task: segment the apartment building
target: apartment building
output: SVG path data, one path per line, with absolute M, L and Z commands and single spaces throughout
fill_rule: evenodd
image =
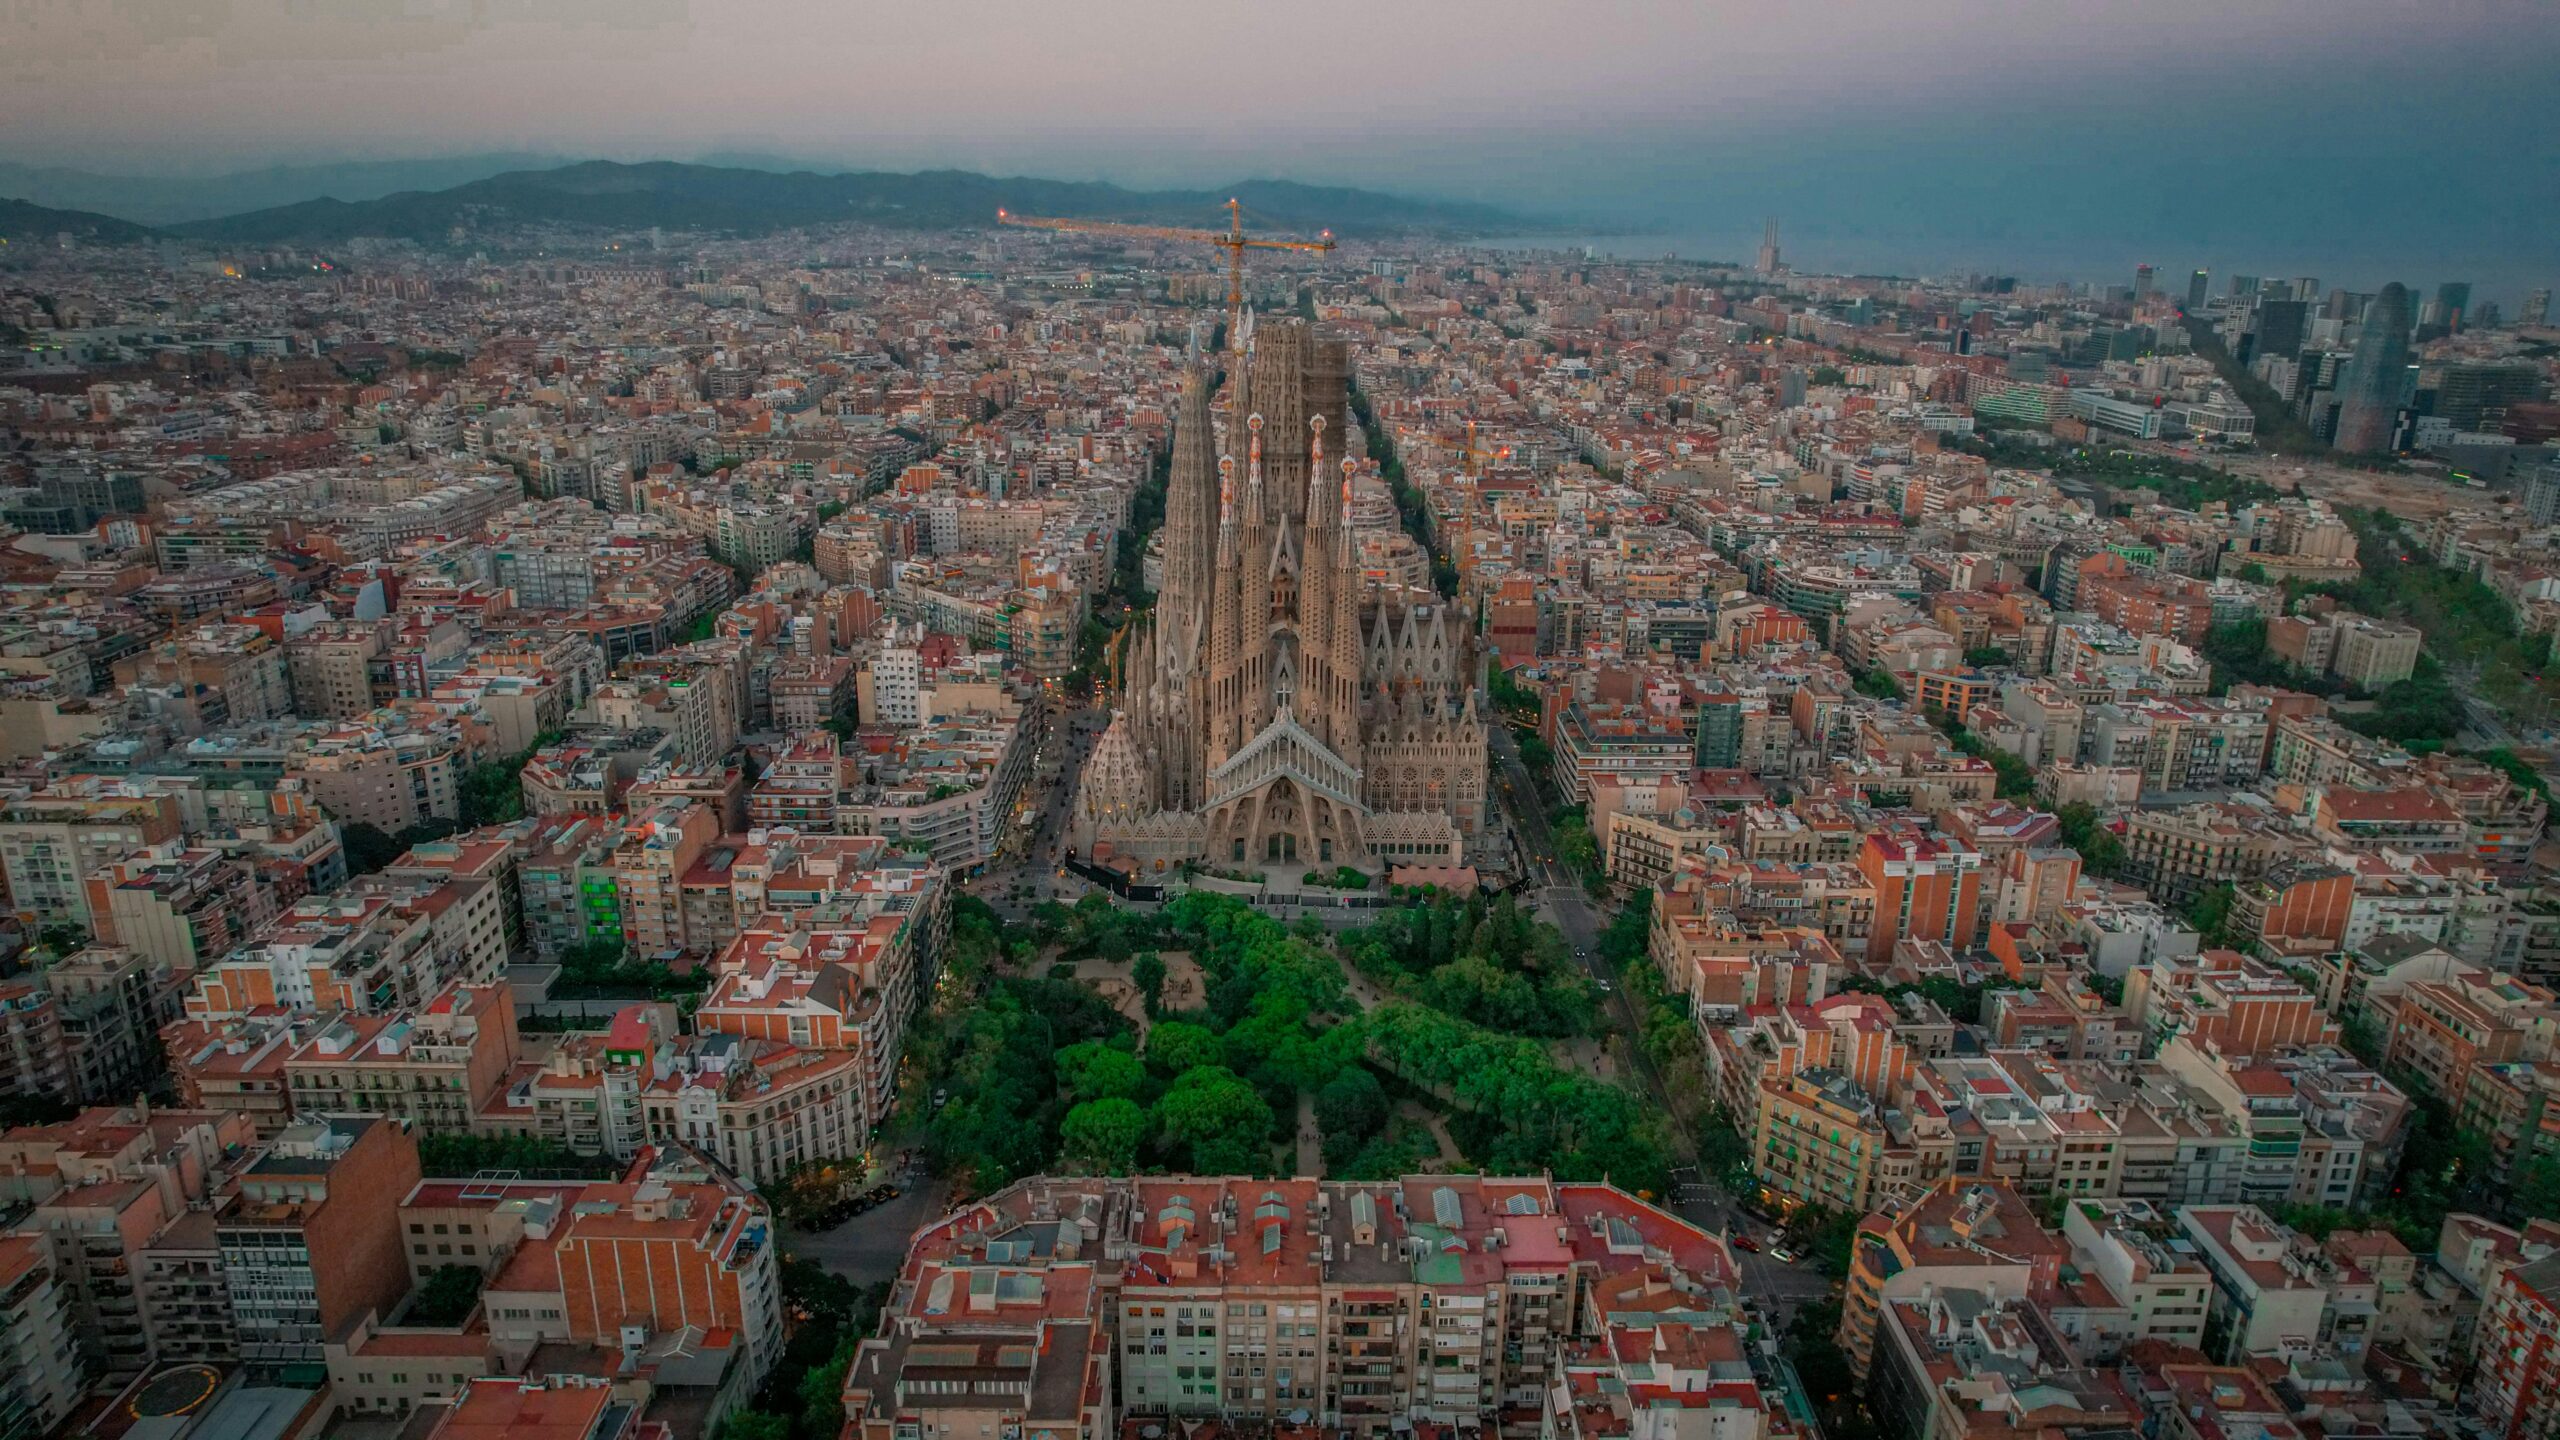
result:
M 2328 1342 L 2336 1335 L 2331 1292 L 2315 1247 L 2254 1205 L 2188 1206 L 2177 1212 L 2181 1232 L 2195 1247 L 2214 1284 L 2217 1328 L 2224 1340 L 2217 1360 L 2228 1363 Z
M 1888 1299 L 1881 1308 L 1876 1357 L 1868 1378 L 1868 1405 L 1882 1434 L 1894 1440 L 1937 1440 L 1937 1436 L 1978 1440 L 2051 1433 L 2134 1433 L 2145 1417 L 2144 1407 L 2117 1372 L 2092 1367 L 2051 1331 L 2022 1295 L 1948 1285 L 1914 1297 Z
M 1595 1288 L 1595 1297 L 1614 1318 L 1601 1337 L 1564 1341 L 1555 1383 L 1550 1388 L 1542 1433 L 1560 1440 L 1669 1440 L 1675 1436 L 1694 1436 L 1701 1440 L 1756 1440 L 1774 1430 L 1768 1399 L 1759 1389 L 1739 1335 L 1732 1329 L 1674 1319 L 1681 1297 L 1664 1296 L 1648 1307 L 1647 1276 L 1610 1277 Z
M 317 1024 L 316 1018 L 271 1009 L 261 1013 L 212 1019 L 184 1018 L 163 1028 L 160 1035 L 182 1102 L 189 1108 L 242 1115 L 262 1139 L 281 1130 L 293 1117 L 283 1064 Z
M 2201 1351 L 2213 1292 L 2212 1280 L 2191 1248 L 2180 1243 L 2173 1214 L 2142 1200 L 2082 1200 L 2064 1206 L 2062 1231 L 2077 1270 L 2101 1287 L 2103 1294 L 2086 1297 L 2067 1311 L 2057 1303 L 2056 1323 L 2090 1358 L 2114 1358 L 2132 1345 L 2152 1341 Z
M 179 839 L 183 821 L 177 802 L 158 791 L 129 780 L 78 775 L 0 802 L 0 877 L 16 915 L 31 924 L 70 923 L 95 932 L 100 922 L 90 908 L 87 881 L 92 873 L 150 847 Z
M 2077 606 L 2092 611 L 2101 620 L 2137 636 L 2165 636 L 2191 646 L 2200 644 L 2212 622 L 2212 597 L 2206 585 L 2192 578 L 2132 566 L 2124 556 L 2110 552 L 2092 556 L 2080 563 Z
M 2480 1065 L 2553 1060 L 2560 1041 L 2560 1008 L 2550 990 L 2506 976 L 2466 968 L 2444 978 L 2417 981 L 2400 990 L 2388 1008 L 2384 1066 L 2413 1078 L 2426 1092 L 2452 1103 L 2470 1089 L 2472 1071 Z
M 419 1183 L 416 1143 L 398 1122 L 369 1116 L 333 1116 L 292 1123 L 278 1133 L 215 1210 L 216 1241 L 238 1335 L 240 1361 L 254 1373 L 287 1383 L 326 1380 L 325 1341 L 366 1314 L 388 1311 L 408 1291 L 409 1275 L 395 1208 Z
M 838 831 L 838 807 L 846 786 L 846 767 L 836 735 L 809 725 L 776 750 L 748 796 L 748 823 L 759 828 L 787 828 L 815 835 Z
M 2138 809 L 2125 816 L 2123 878 L 2138 884 L 2163 905 L 2184 907 L 2218 885 L 2244 885 L 2296 848 L 2270 812 L 2251 806 L 2220 802 L 2205 802 L 2179 807 Z
M 6 1084 L 8 1093 L 66 1099 L 72 1094 L 73 1082 L 59 1010 L 48 990 L 37 980 L 0 980 L 0 1081 Z
M 64 1294 L 43 1240 L 29 1234 L 0 1235 L 0 1434 L 45 1436 L 66 1419 L 82 1396 L 86 1377 L 65 1318 Z
M 884 1335 L 864 1343 L 845 1380 L 847 1416 L 864 1440 L 894 1440 L 897 1424 L 920 1419 L 925 1434 L 958 1433 L 983 1413 L 1045 1435 L 1098 1437 L 1114 1424 L 1219 1417 L 1230 1423 L 1289 1425 L 1293 1414 L 1364 1437 L 1426 1425 L 1483 1425 L 1517 1437 L 1540 1434 L 1559 1382 L 1597 1362 L 1569 1342 L 1604 1322 L 1582 1307 L 1606 1302 L 1627 1323 L 1680 1297 L 1689 1325 L 1731 1326 L 1731 1258 L 1707 1234 L 1608 1187 L 1477 1176 L 1428 1176 L 1365 1184 L 1208 1177 L 1027 1181 L 958 1212 L 917 1235 Z M 946 1388 L 955 1367 L 982 1365 L 1007 1346 L 1017 1353 L 1002 1388 Z
M 288 638 L 284 643 L 293 713 L 306 718 L 349 720 L 359 719 L 388 697 L 376 695 L 372 681 L 372 662 L 384 653 L 387 627 L 380 621 L 328 621 Z
M 789 919 L 770 915 L 730 942 L 714 964 L 717 977 L 694 1017 L 696 1030 L 821 1052 L 843 1052 L 851 1057 L 859 1129 L 845 1140 L 858 1153 L 895 1103 L 897 1069 L 920 978 L 909 918 L 895 913 L 863 917 L 830 907 L 789 912 Z
M 473 1130 L 480 1105 L 495 1091 L 517 1059 L 519 1045 L 513 999 L 505 984 L 471 985 L 456 982 L 418 1011 L 331 1014 L 282 1066 L 292 1109 L 298 1115 L 371 1114 L 408 1122 L 420 1133 L 465 1133 Z
M 2411 678 L 2424 643 L 2424 634 L 2414 626 L 2364 616 L 2343 614 L 2333 617 L 2330 625 L 2335 634 L 2330 669 L 2340 680 L 2369 692 Z
M 132 1377 L 163 1359 L 219 1358 L 222 1347 L 211 1343 L 228 1326 L 219 1294 L 189 1293 L 165 1284 L 158 1253 L 190 1245 L 188 1232 L 232 1165 L 228 1154 L 255 1138 L 245 1120 L 208 1111 L 152 1111 L 139 1105 L 129 1108 L 92 1108 L 56 1125 L 18 1127 L 0 1133 L 0 1204 L 27 1207 L 21 1230 L 47 1246 L 51 1273 L 62 1288 L 60 1317 L 82 1370 L 95 1378 Z
M 967 868 L 993 856 L 1031 770 L 1038 737 L 1037 716 L 1009 703 L 1003 711 L 975 710 L 944 714 L 893 736 L 867 733 L 857 739 L 854 760 L 872 778 L 844 792 L 837 827 L 849 834 L 876 835 L 930 856 L 947 869 Z
M 491 1346 L 504 1353 L 521 1353 L 547 1341 L 632 1350 L 684 1333 L 697 1352 L 720 1357 L 716 1372 L 751 1392 L 779 1356 L 784 1338 L 773 1222 L 767 1205 L 751 1191 L 681 1148 L 654 1152 L 647 1166 L 619 1182 L 590 1184 L 538 1221 L 528 1214 L 519 1241 L 483 1287 Z
M 855 663 L 841 656 L 789 659 L 778 664 L 768 682 L 774 728 L 789 733 L 810 731 L 851 710 L 855 696 Z
M 663 1072 L 641 1089 L 641 1108 L 650 1141 L 660 1144 L 679 1143 L 717 1158 L 746 1185 L 770 1184 L 799 1165 L 848 1160 L 864 1152 L 878 1116 L 870 1111 L 861 1054 L 844 1050 L 812 1049 L 719 1033 L 698 1034 L 665 1054 Z
M 2560 1159 L 2560 1063 L 2546 1062 L 2479 1063 L 2470 1068 L 2464 1089 L 2454 1101 L 2455 1124 L 2464 1132 L 2487 1136 L 2494 1172 L 2509 1185 L 2521 1178 L 2523 1166 L 2542 1156 Z
M 1683 725 L 1676 696 L 1665 692 L 1637 701 L 1574 698 L 1557 705 L 1546 727 L 1556 754 L 1555 775 L 1569 805 L 1588 801 L 1591 786 L 1600 775 L 1611 775 L 1623 783 L 1669 773 L 1679 773 L 1695 767 L 1696 737 Z
M 622 939 L 645 956 L 692 948 L 694 943 L 685 923 L 682 882 L 702 852 L 719 837 L 719 819 L 708 806 L 671 799 L 630 817 L 614 853 L 614 884 L 621 911 Z
M 429 820 L 459 820 L 460 777 L 472 762 L 472 752 L 458 735 L 447 731 L 391 728 L 361 722 L 305 739 L 292 770 L 329 814 L 344 824 L 369 824 L 391 836 Z
M 115 664 L 117 678 L 140 704 L 189 732 L 286 716 L 293 713 L 286 654 L 274 635 L 256 625 L 205 620 Z
M 172 839 L 99 867 L 86 878 L 87 907 L 101 941 L 128 947 L 163 967 L 189 971 L 238 947 L 274 918 L 275 902 L 268 888 L 258 884 L 251 864 L 218 848 L 185 846 Z
M 217 1021 L 275 1005 L 297 1010 L 344 1010 L 369 1013 L 405 1006 L 422 1006 L 456 976 L 440 967 L 429 917 L 388 894 L 342 894 L 304 899 L 289 910 L 256 942 L 201 969 L 185 1007 L 189 1019 Z
M 399 1202 L 397 1212 L 413 1285 L 423 1283 L 438 1270 L 450 1266 L 470 1267 L 488 1275 L 498 1271 L 528 1238 L 541 1239 L 594 1181 L 581 1179 L 529 1179 L 499 1175 L 477 1175 L 469 1177 L 425 1177 Z
M 2560 1424 L 2560 1252 L 2501 1269 L 2490 1282 L 2475 1352 L 2478 1363 L 2466 1397 L 2492 1432 L 2503 1440 L 2521 1440 L 2549 1433 Z
M 737 713 L 729 684 L 707 665 L 658 657 L 667 663 L 663 674 L 620 677 L 599 686 L 577 718 L 617 731 L 629 733 L 655 732 L 668 736 L 672 756 L 686 764 L 704 766 L 718 764 L 736 744 L 744 716 Z
M 534 831 L 532 827 L 519 822 L 488 828 L 416 845 L 356 888 L 402 896 L 405 904 L 428 915 L 439 968 L 477 981 L 494 981 L 521 939 L 521 858 Z
M 51 995 L 38 980 L 0 980 L 0 1093 L 27 1097 L 30 1102 L 74 1103 L 74 1081 L 59 1013 Z
M 1683 803 L 1666 814 L 1645 813 L 1609 803 L 1632 792 L 1651 792 L 1644 782 L 1624 783 L 1605 775 L 1594 779 L 1592 813 L 1599 818 L 1604 867 L 1613 883 L 1637 887 L 1659 887 L 1668 882 L 1681 862 L 1729 843 L 1728 831 Z M 1679 787 L 1685 802 L 1686 785 Z
M 735 925 L 749 929 L 764 916 L 806 917 L 839 928 L 859 923 L 867 929 L 883 916 L 902 923 L 888 935 L 887 947 L 913 956 L 909 961 L 883 953 L 883 965 L 911 964 L 919 970 L 919 985 L 928 977 L 949 928 L 951 897 L 946 870 L 934 861 L 893 847 L 878 837 L 808 835 L 778 830 L 746 833 L 729 871 Z
M 1738 1024 L 1701 1022 L 1710 1083 L 1729 1114 L 1751 1118 L 1755 1131 L 1767 1084 L 1808 1069 L 1835 1072 L 1863 1095 L 1896 1099 L 1904 1094 L 1919 1059 L 1920 1050 L 1902 1031 L 1901 1019 L 1891 1003 L 1876 995 L 1852 992 L 1829 997 L 1813 1004 L 1754 1009 Z
M 128 1101 L 150 1084 L 158 1033 L 181 1015 L 184 990 L 177 971 L 137 952 L 113 945 L 92 945 L 42 968 L 38 978 L 58 1025 L 68 1097 L 85 1105 Z
M 2037 1049 L 2067 1060 L 2097 1060 L 2123 1064 L 2135 1058 L 2142 1048 L 2137 1032 L 2125 1014 L 2096 993 L 2079 974 L 2056 967 L 2046 970 L 2038 989 L 1993 989 L 1983 996 L 1983 1025 L 1989 1044 L 1997 1049 Z
M 2230 924 L 2257 938 L 2262 953 L 2280 962 L 2330 953 L 2343 948 L 2355 892 L 2355 877 L 2344 869 L 2316 860 L 2282 859 L 2235 888 Z
M 2470 832 L 2460 811 L 2432 789 L 2416 786 L 2379 790 L 2330 785 L 2319 788 L 2312 810 L 2310 835 L 2320 843 L 2358 854 L 2376 854 L 2387 849 L 2409 854 L 2453 854 L 2465 850 Z
M 2337 1043 L 2339 1028 L 2317 997 L 2275 966 L 2223 949 L 2187 956 L 2161 959 L 2127 976 L 2123 1004 L 2153 1050 L 2180 1036 L 2230 1054 L 2253 1054 L 2280 1046 Z
M 473 1125 L 481 1133 L 531 1136 L 577 1153 L 629 1159 L 649 1140 L 642 1095 L 656 1077 L 676 1026 L 671 1012 L 663 1007 L 634 1005 L 619 1011 L 605 1033 L 575 1032 L 565 1036 L 540 1060 L 519 1061 L 506 1076 L 501 1091 L 484 1100 Z
M 670 757 L 672 739 L 662 731 L 643 729 L 626 733 L 581 725 L 573 737 L 539 749 L 519 773 L 528 814 L 541 817 L 572 815 L 605 817 L 623 808 L 625 795 L 633 781 L 647 768 Z
M 643 1419 L 644 1407 L 630 1403 L 625 1388 L 597 1375 L 557 1374 L 538 1378 L 504 1375 L 472 1374 L 451 1379 L 431 1403 L 448 1406 L 424 1440 L 651 1440 L 677 1440 L 678 1431 L 666 1421 Z M 416 1337 L 397 1337 L 407 1349 L 416 1350 Z M 352 1394 L 365 1396 L 371 1387 L 349 1386 Z M 394 1351 L 381 1364 L 400 1363 L 399 1351 Z M 422 1369 L 425 1361 L 411 1360 L 403 1369 Z
M 1874 1208 L 1879 1173 L 1890 1139 L 1875 1101 L 1843 1074 L 1819 1067 L 1761 1081 L 1752 1140 L 1753 1165 L 1763 1187 L 1789 1203 L 1805 1203 L 1856 1215 Z
M 1972 947 L 1979 937 L 1984 870 L 1979 853 L 1960 843 L 1926 834 L 1868 833 L 1857 855 L 1857 865 L 1875 892 L 1875 918 L 1865 958 L 1867 968 L 1880 968 L 1903 937 L 1936 940 L 1958 951 Z
M 598 940 L 623 943 L 617 871 L 613 858 L 623 838 L 620 824 L 604 815 L 543 814 L 525 838 L 516 866 L 523 942 L 540 958 L 555 959 L 567 951 Z
M 1861 1221 L 1844 1292 L 1838 1340 L 1859 1377 L 1867 1377 L 1875 1360 L 1884 1306 L 1952 1286 L 2012 1298 L 2051 1289 L 2069 1252 L 2063 1240 L 2040 1226 L 2030 1206 L 2010 1187 L 1993 1182 L 1949 1178 L 1894 1215 L 1871 1214 Z

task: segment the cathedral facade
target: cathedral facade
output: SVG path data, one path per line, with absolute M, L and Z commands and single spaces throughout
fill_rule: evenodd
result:
M 1349 440 L 1347 347 L 1297 320 L 1256 324 L 1249 313 L 1240 324 L 1219 426 L 1208 376 L 1188 375 L 1176 420 L 1164 529 L 1162 590 L 1122 656 L 1120 702 L 1083 775 L 1070 839 L 1080 852 L 1152 877 L 1189 861 L 1217 868 L 1463 864 L 1484 826 L 1487 747 L 1479 655 L 1466 617 L 1432 592 L 1364 586 L 1345 510 L 1354 463 L 1341 457 Z

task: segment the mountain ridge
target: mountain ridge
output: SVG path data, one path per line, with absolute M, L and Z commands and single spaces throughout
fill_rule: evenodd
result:
M 155 227 L 219 218 L 330 195 L 348 201 L 364 201 L 399 192 L 444 189 L 503 172 L 552 168 L 571 163 L 572 157 L 530 150 L 442 156 L 425 159 L 268 165 L 217 174 L 186 176 L 105 173 L 64 166 L 0 161 L 0 195 L 16 196 L 41 206 L 111 215 Z
M 0 235 L 12 244 L 49 243 L 65 232 L 77 239 L 98 243 L 132 243 L 152 238 L 154 232 L 148 227 L 105 214 L 45 206 L 24 200 L 0 195 Z
M 672 162 L 587 161 L 549 169 L 510 171 L 439 190 L 404 191 L 367 200 L 314 199 L 164 227 L 167 234 L 222 243 L 329 243 L 365 236 L 441 242 L 458 227 L 468 232 L 527 225 L 572 225 L 614 230 L 703 230 L 749 236 L 832 223 L 867 223 L 895 229 L 947 229 L 990 224 L 1000 206 L 1028 214 L 1215 227 L 1227 196 L 1240 196 L 1258 223 L 1279 228 L 1351 235 L 1492 233 L 1530 223 L 1497 208 L 1478 204 L 1412 199 L 1363 189 L 1264 179 L 1216 190 L 1134 190 L 1107 183 L 990 176 L 962 170 L 782 172 Z

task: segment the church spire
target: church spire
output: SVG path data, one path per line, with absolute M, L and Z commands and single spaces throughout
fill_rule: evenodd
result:
M 1207 375 L 1195 368 L 1186 374 L 1176 416 L 1164 524 L 1164 579 L 1157 612 L 1179 626 L 1194 623 L 1205 613 L 1209 578 L 1214 564 L 1215 518 L 1211 508 L 1217 463 L 1211 425 Z
M 1259 525 L 1264 519 L 1263 431 L 1265 422 L 1261 414 L 1257 412 L 1248 416 L 1247 423 L 1249 434 L 1246 490 L 1244 506 L 1246 524 Z

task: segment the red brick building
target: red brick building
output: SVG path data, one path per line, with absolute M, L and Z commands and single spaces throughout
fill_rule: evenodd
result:
M 2080 605 L 2137 636 L 2166 636 L 2191 645 L 2200 643 L 2212 622 L 2211 592 L 2200 580 L 2133 567 L 2123 556 L 2111 552 L 2093 556 L 2081 562 Z

